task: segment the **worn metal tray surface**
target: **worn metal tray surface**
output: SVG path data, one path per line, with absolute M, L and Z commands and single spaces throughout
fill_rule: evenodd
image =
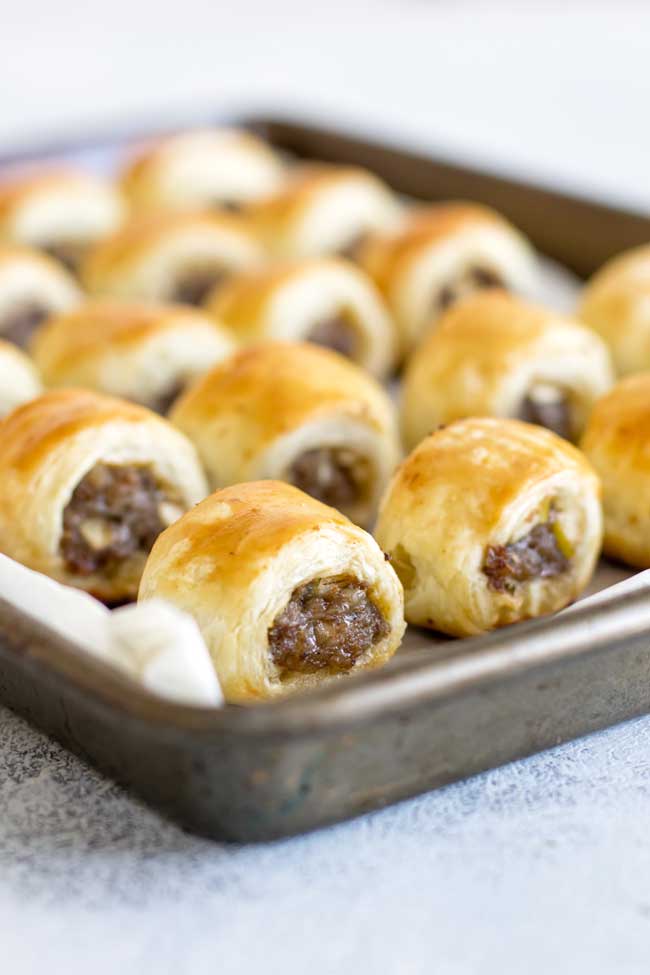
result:
M 0 700 L 188 828 L 219 839 L 260 840 L 296 833 L 364 812 L 540 750 L 650 710 L 650 571 L 558 615 L 467 640 L 443 640 L 414 629 L 391 664 L 379 672 L 343 679 L 323 689 L 280 702 L 245 708 L 229 706 L 216 710 L 183 707 L 157 699 L 79 648 L 0 599 Z M 248 122 L 278 146 L 299 156 L 367 165 L 404 194 L 425 199 L 468 198 L 492 204 L 513 220 L 547 256 L 584 276 L 617 251 L 650 239 L 650 219 L 298 122 L 257 119 Z M 99 169 L 110 169 L 130 138 L 152 133 L 140 132 L 67 142 L 47 149 L 16 152 L 0 163 L 62 155 Z M 593 589 L 601 589 L 630 576 L 630 571 L 605 563 L 598 572 Z

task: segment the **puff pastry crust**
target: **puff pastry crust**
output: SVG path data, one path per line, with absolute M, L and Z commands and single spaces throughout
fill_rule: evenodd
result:
M 532 248 L 521 234 L 496 212 L 473 203 L 451 202 L 414 210 L 402 226 L 393 232 L 373 235 L 365 241 L 358 254 L 360 263 L 376 282 L 394 315 L 400 335 L 403 353 L 407 354 L 417 345 L 424 333 L 453 301 L 480 288 L 498 286 L 527 295 L 536 283 L 536 261 Z
M 42 385 L 37 370 L 29 357 L 23 353 L 13 344 L 0 339 L 0 417 L 4 416 L 17 406 L 38 396 L 42 391 Z
M 362 239 L 369 233 L 394 226 L 401 218 L 402 210 L 393 192 L 376 176 L 363 168 L 312 164 L 296 168 L 279 192 L 250 206 L 247 212 L 270 253 L 279 258 L 309 257 L 330 254 L 353 256 Z
M 195 444 L 214 489 L 245 481 L 269 479 L 287 480 L 327 503 L 335 505 L 358 524 L 368 524 L 375 511 L 379 496 L 398 460 L 399 448 L 393 404 L 373 378 L 339 355 L 311 344 L 269 343 L 244 348 L 195 383 L 177 402 L 169 417 Z
M 125 218 L 125 205 L 120 191 L 109 182 L 86 173 L 69 170 L 52 170 L 44 172 L 17 173 L 0 183 L 0 241 L 30 245 L 46 251 L 73 269 L 77 268 L 84 253 L 94 242 L 115 230 Z
M 375 537 L 389 555 L 405 589 L 406 621 L 457 636 L 465 636 L 558 610 L 573 600 L 589 582 L 600 550 L 602 533 L 599 478 L 580 451 L 548 430 L 515 420 L 479 418 L 456 421 L 423 440 L 397 471 L 382 502 Z
M 225 328 L 206 315 L 185 306 L 103 299 L 87 302 L 69 313 L 49 319 L 36 333 L 31 344 L 31 352 L 45 382 L 49 387 L 82 386 L 137 402 L 161 413 L 166 413 L 174 400 L 190 382 L 234 351 L 235 343 Z
M 234 208 L 274 192 L 278 189 L 284 177 L 284 167 L 279 157 L 268 144 L 251 133 L 232 129 L 205 129 L 181 133 L 162 140 L 144 149 L 124 170 L 121 182 L 124 193 L 134 209 L 140 211 L 154 211 L 163 209 L 188 210 L 218 205 Z
M 32 249 L 15 245 L 0 245 L 0 337 L 25 348 L 34 329 L 50 315 L 69 310 L 82 301 L 82 294 L 74 278 L 56 261 Z
M 382 377 L 388 373 L 395 361 L 395 337 L 392 322 L 381 297 L 371 280 L 351 262 L 337 258 L 324 257 L 303 259 L 259 268 L 233 276 L 206 302 L 206 309 L 227 325 L 240 342 L 247 344 L 265 339 L 315 342 L 338 351 L 375 375 Z
M 159 301 L 176 301 L 188 304 L 200 304 L 217 282 L 233 271 L 253 266 L 263 260 L 263 253 L 258 242 L 242 218 L 232 214 L 188 213 L 163 213 L 135 217 L 116 233 L 96 246 L 88 256 L 81 269 L 82 281 L 90 294 L 101 297 L 107 296 Z
M 162 597 L 194 616 L 213 659 L 226 700 L 244 703 L 278 696 L 385 664 L 398 647 L 404 631 L 402 589 L 396 575 L 373 538 L 337 512 L 283 482 L 267 481 L 236 485 L 213 494 L 159 536 L 146 564 L 138 598 Z
M 62 582 L 86 590 L 109 603 L 135 597 L 145 559 L 144 540 L 153 541 L 151 536 L 208 493 L 204 476 L 193 446 L 165 420 L 139 406 L 86 390 L 53 390 L 15 409 L 0 422 L 0 550 L 7 555 Z
M 578 309 L 578 315 L 584 322 L 599 333 L 608 345 L 618 376 L 650 369 L 650 244 L 626 252 L 607 262 L 589 281 L 583 291 Z
M 598 473 L 602 482 L 605 531 L 604 547 L 606 554 L 640 568 L 650 568 L 650 373 L 640 373 L 620 381 L 595 406 L 581 442 L 582 449 Z
M 402 399 L 402 429 L 407 446 L 413 446 L 439 425 L 468 416 L 518 417 L 547 427 L 570 440 L 576 440 L 582 432 L 594 402 L 611 387 L 613 376 L 608 349 L 602 340 L 589 329 L 570 319 L 531 304 L 499 290 L 488 290 L 472 295 L 451 306 L 408 361 Z

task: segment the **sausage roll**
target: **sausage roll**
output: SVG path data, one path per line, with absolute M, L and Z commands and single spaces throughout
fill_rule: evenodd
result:
M 333 253 L 353 258 L 362 241 L 369 233 L 394 226 L 401 216 L 401 209 L 395 196 L 377 176 L 361 168 L 312 164 L 298 167 L 279 192 L 251 206 L 247 211 L 269 251 L 276 257 L 284 258 L 307 257 Z
M 244 204 L 276 192 L 284 176 L 284 168 L 279 158 L 269 145 L 249 132 L 230 129 L 187 131 L 165 139 L 144 150 L 124 171 L 122 181 L 123 192 L 136 211 L 152 211 L 164 209 L 184 210 L 215 206 L 236 210 Z
M 74 279 L 58 262 L 34 250 L 14 245 L 0 245 L 0 337 L 12 342 L 21 347 L 26 347 L 32 333 L 37 326 L 50 315 L 69 310 L 81 301 L 82 294 Z
M 233 271 L 254 265 L 262 260 L 263 254 L 257 241 L 241 218 L 231 214 L 183 213 L 136 217 L 114 235 L 99 244 L 89 255 L 82 268 L 82 280 L 91 295 L 200 304 L 211 289 Z
M 38 396 L 42 390 L 41 382 L 37 372 L 30 358 L 22 352 L 14 345 L 0 339 L 0 417 L 5 415 L 17 406 Z
M 489 290 L 467 297 L 448 309 L 437 328 L 432 331 L 411 358 L 406 371 L 402 405 L 403 434 L 408 445 L 413 446 L 439 425 L 466 416 L 515 417 L 547 427 L 566 439 L 575 440 L 582 432 L 593 403 L 610 387 L 613 379 L 607 346 L 592 331 L 569 319 L 529 304 L 500 290 Z
M 72 270 L 76 270 L 90 245 L 115 230 L 123 221 L 125 214 L 124 202 L 119 191 L 107 181 L 85 173 L 59 170 L 17 175 L 0 184 L 0 241 L 24 244 L 40 248 L 59 260 Z
M 406 621 L 457 636 L 471 635 L 517 621 L 556 611 L 571 602 L 588 584 L 600 550 L 602 531 L 599 480 L 581 452 L 548 430 L 512 419 L 477 418 L 457 421 L 424 439 L 400 467 L 383 498 L 375 537 L 389 556 L 405 588 Z
M 650 369 L 650 244 L 626 252 L 606 263 L 589 281 L 583 291 L 578 310 L 579 317 L 587 324 L 598 332 L 609 346 L 616 371 L 620 375 Z
M 337 354 L 312 344 L 275 343 L 246 347 L 199 379 L 176 403 L 169 418 L 195 443 L 213 489 L 249 480 L 270 479 L 286 480 L 327 504 L 337 507 L 355 522 L 365 525 L 372 519 L 380 493 L 397 462 L 399 453 L 393 405 L 384 390 L 367 374 Z
M 135 598 L 144 561 L 159 532 L 207 494 L 204 476 L 193 447 L 173 426 L 143 407 L 83 390 L 70 389 L 49 392 L 14 410 L 0 422 L 0 552 L 59 581 L 86 590 L 107 603 Z
M 159 536 L 145 567 L 139 593 L 140 600 L 161 597 L 194 617 L 210 651 L 226 700 L 244 703 L 281 695 L 386 663 L 398 647 L 404 631 L 402 590 L 399 581 L 374 539 L 339 513 L 289 485 L 271 480 L 237 485 L 214 493 Z
M 187 306 L 121 302 L 105 299 L 86 303 L 69 313 L 52 318 L 37 331 L 31 345 L 31 351 L 47 386 L 82 386 L 138 402 L 160 413 L 165 413 L 189 382 L 234 351 L 234 342 L 226 330 L 207 316 Z
M 581 448 L 596 469 L 602 481 L 605 530 L 604 550 L 606 554 L 639 568 L 650 568 L 650 371 L 623 379 L 597 403 L 591 415 L 581 442 Z
M 485 207 L 468 203 L 444 203 L 416 210 L 398 231 L 371 236 L 360 249 L 359 262 L 377 283 L 394 315 L 401 338 L 403 352 L 407 353 L 418 343 L 424 332 L 450 304 L 462 296 L 483 288 L 498 286 L 517 292 L 528 293 L 536 282 L 536 263 L 532 249 L 522 235 L 497 213 Z
M 328 257 L 306 259 L 279 265 L 267 266 L 234 276 L 215 292 L 215 296 L 207 301 L 206 308 L 229 327 L 238 339 L 245 343 L 266 339 L 301 341 L 307 340 L 338 351 L 375 375 L 384 376 L 394 363 L 394 339 L 393 326 L 381 297 L 370 280 L 349 261 Z

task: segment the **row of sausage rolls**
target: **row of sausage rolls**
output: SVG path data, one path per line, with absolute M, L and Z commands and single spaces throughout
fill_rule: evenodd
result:
M 177 407 L 180 430 L 143 407 L 82 390 L 51 391 L 14 410 L 0 425 L 0 549 L 24 563 L 111 602 L 160 594 L 195 615 L 230 700 L 263 698 L 384 662 L 400 643 L 404 620 L 455 635 L 467 635 L 557 610 L 575 598 L 586 585 L 600 551 L 603 532 L 599 474 L 603 484 L 605 550 L 636 564 L 649 564 L 647 493 L 650 463 L 644 450 L 650 413 L 650 375 L 629 377 L 598 402 L 582 437 L 583 453 L 549 430 L 513 419 L 477 418 L 456 421 L 426 437 L 402 463 L 383 493 L 375 541 L 342 513 L 293 485 L 272 479 L 277 469 L 288 480 L 300 457 L 317 479 L 301 486 L 320 491 L 319 463 L 312 464 L 314 442 L 328 443 L 328 421 L 336 434 L 346 410 L 329 402 L 344 397 L 335 380 L 338 366 L 350 380 L 353 367 L 332 353 L 304 346 L 299 351 L 331 366 L 324 398 L 305 424 L 321 435 L 304 443 L 304 426 L 288 432 L 279 422 L 264 441 L 267 424 L 258 400 L 244 407 L 245 394 L 268 382 L 252 349 L 240 353 L 229 381 L 220 367 L 181 398 Z M 263 466 L 234 471 L 233 478 L 265 478 L 222 488 L 194 508 L 210 489 L 227 481 L 217 465 L 232 463 L 232 444 L 214 437 L 210 403 L 216 389 L 234 415 L 243 412 L 237 428 Z M 385 407 L 369 392 L 365 406 L 376 414 L 357 447 L 363 475 L 395 445 L 385 430 L 373 446 L 367 436 Z M 265 345 L 257 355 L 279 354 L 268 370 L 270 374 L 290 351 Z M 286 396 L 297 373 L 286 383 L 280 375 L 277 388 Z M 250 462 L 237 440 L 237 465 Z M 360 420 L 352 410 L 351 429 Z
M 115 184 L 85 173 L 66 170 L 5 173 L 0 186 L 0 242 L 35 246 L 80 271 L 85 288 L 95 295 L 201 302 L 218 281 L 255 264 L 339 254 L 353 257 L 372 278 L 396 324 L 399 353 L 406 356 L 449 303 L 473 290 L 496 285 L 524 295 L 535 289 L 539 274 L 535 257 L 528 242 L 497 213 L 475 204 L 449 203 L 407 210 L 378 177 L 356 166 L 288 165 L 269 145 L 252 134 L 225 129 L 185 133 L 142 146 Z M 578 316 L 602 335 L 610 348 L 618 374 L 650 367 L 650 312 L 650 249 L 647 245 L 613 259 L 588 283 L 578 309 Z M 74 283 L 54 284 L 53 272 L 36 295 L 43 307 L 24 310 L 36 314 L 48 312 L 52 287 L 69 292 Z M 0 325 L 4 295 L 0 286 Z M 243 210 L 239 216 L 224 210 Z
M 145 408 L 83 390 L 51 391 L 14 410 L 0 424 L 0 550 L 27 565 L 112 604 L 141 595 L 175 593 L 173 601 L 195 616 L 210 649 L 226 696 L 236 702 L 273 696 L 384 663 L 398 648 L 405 628 L 402 587 L 374 538 L 339 512 L 289 484 L 270 480 L 237 485 L 205 498 L 209 490 L 198 455 L 189 439 L 171 424 Z M 157 538 L 156 558 L 148 556 Z

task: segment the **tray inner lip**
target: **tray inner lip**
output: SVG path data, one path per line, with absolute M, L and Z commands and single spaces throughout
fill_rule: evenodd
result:
M 394 661 L 390 669 L 371 672 L 299 696 L 247 707 L 228 705 L 219 709 L 184 706 L 160 699 L 69 640 L 0 598 L 0 641 L 4 640 L 4 651 L 22 656 L 57 680 L 69 682 L 78 691 L 91 695 L 102 705 L 170 730 L 203 733 L 217 730 L 258 735 L 303 735 L 307 732 L 338 731 L 372 718 L 441 700 L 470 686 L 476 689 L 490 681 L 511 679 L 515 674 L 582 653 L 611 651 L 628 637 L 650 632 L 650 580 L 646 588 L 604 599 L 598 607 L 577 608 L 569 617 L 556 616 L 520 624 L 475 638 L 453 641 L 435 649 L 435 659 L 407 659 Z M 410 149 L 392 141 L 378 142 L 343 127 L 337 130 L 314 124 L 300 116 L 280 113 L 216 112 L 212 122 L 260 129 L 286 126 L 310 134 L 353 141 L 369 150 L 388 151 L 425 165 L 447 166 L 467 176 L 487 177 L 514 188 L 535 191 L 616 217 L 647 219 L 639 214 L 490 172 Z M 54 140 L 49 144 L 24 146 L 0 154 L 0 166 L 65 154 L 111 143 L 127 142 L 210 122 L 207 112 L 200 117 L 120 127 L 85 137 Z

